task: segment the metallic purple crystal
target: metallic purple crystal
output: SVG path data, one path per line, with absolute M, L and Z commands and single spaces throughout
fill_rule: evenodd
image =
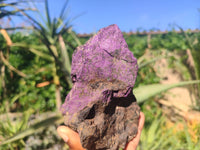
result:
M 121 31 L 120 30 L 117 25 L 114 24 L 102 29 L 85 44 L 77 48 L 73 54 L 72 61 L 72 72 L 71 70 L 72 81 L 74 82 L 73 87 L 70 92 L 67 96 L 64 103 L 61 108 L 62 114 L 68 114 L 72 115 L 76 113 L 85 107 L 90 103 L 96 101 L 101 100 L 106 103 L 110 101 L 110 94 L 113 97 L 125 97 L 131 92 L 136 80 L 138 68 L 136 59 L 131 51 L 130 51 Z

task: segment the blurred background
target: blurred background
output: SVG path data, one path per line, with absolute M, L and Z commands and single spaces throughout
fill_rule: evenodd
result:
M 101 28 L 105 27 L 111 24 L 117 24 L 122 31 L 125 39 L 130 49 L 138 61 L 139 68 L 137 80 L 133 91 L 146 118 L 145 124 L 139 145 L 137 150 L 198 150 L 200 146 L 200 29 L 200 0 L 172 0 L 164 1 L 154 0 L 150 1 L 146 0 L 141 1 L 133 0 L 120 1 L 108 0 L 95 1 L 89 0 L 85 1 L 77 0 L 70 1 L 64 0 L 0 0 L 0 117 L 0 149 L 5 150 L 9 149 L 14 150 L 19 150 L 23 149 L 30 150 L 46 149 L 50 150 L 69 149 L 58 136 L 56 132 L 56 127 L 63 123 L 63 118 L 60 113 L 59 109 L 72 85 L 70 77 L 72 54 L 76 47 L 83 44 Z

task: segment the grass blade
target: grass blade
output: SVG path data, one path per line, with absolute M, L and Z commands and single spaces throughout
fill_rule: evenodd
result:
M 63 6 L 61 11 L 59 19 L 60 17 L 63 21 L 64 19 L 64 17 L 65 11 L 67 7 L 69 1 L 67 0 L 66 0 Z
M 39 132 L 43 130 L 49 126 L 57 122 L 61 123 L 59 122 L 61 122 L 63 118 L 59 115 L 54 115 L 56 116 L 52 116 L 38 123 L 36 123 L 28 128 L 29 129 L 24 130 L 13 136 L 0 143 L 0 146 L 3 145 L 13 142 L 17 140 L 19 140 L 25 137 L 34 134 L 32 133 L 36 133 Z
M 6 60 L 3 55 L 2 51 L 0 51 L 0 57 L 3 63 L 11 70 L 18 74 L 19 76 L 26 77 L 27 75 L 17 69 L 10 64 L 9 61 Z
M 163 58 L 166 58 L 166 56 L 161 56 L 154 58 L 148 61 L 139 63 L 138 61 L 138 67 L 139 69 L 146 66 L 159 60 Z
M 14 46 L 18 46 L 19 47 L 26 48 L 30 51 L 36 55 L 41 57 L 50 61 L 53 61 L 53 57 L 51 57 L 51 56 L 40 51 L 35 49 L 36 48 L 32 48 L 34 47 L 26 44 L 20 43 L 15 43 L 11 45 Z
M 157 95 L 158 94 L 173 88 L 187 85 L 192 84 L 196 84 L 200 83 L 200 80 L 195 80 L 191 81 L 186 81 L 173 84 L 156 84 L 140 86 L 137 88 L 133 90 L 133 92 L 139 104 L 140 103 L 141 103 L 150 98 Z
M 0 31 L 6 41 L 8 46 L 11 46 L 12 45 L 12 41 L 9 36 L 5 29 L 1 29 Z
M 45 6 L 46 16 L 48 24 L 48 28 L 52 27 L 51 26 L 51 20 L 49 10 L 48 4 L 48 0 L 45 0 Z
M 60 34 L 59 36 L 59 42 L 61 49 L 60 48 L 61 52 L 61 56 L 63 64 L 65 68 L 65 71 L 66 69 L 69 73 L 70 75 L 71 70 L 71 66 L 68 52 L 66 47 L 62 36 Z

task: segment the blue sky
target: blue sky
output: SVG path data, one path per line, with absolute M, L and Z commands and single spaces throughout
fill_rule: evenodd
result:
M 111 24 L 117 24 L 121 30 L 127 32 L 131 31 L 144 30 L 156 29 L 165 30 L 169 30 L 173 28 L 176 24 L 180 26 L 184 29 L 193 29 L 200 28 L 200 11 L 197 9 L 200 8 L 200 0 L 69 0 L 68 6 L 70 9 L 70 15 L 72 18 L 78 15 L 83 14 L 75 20 L 72 23 L 75 31 L 78 33 L 90 33 L 98 31 L 99 29 L 107 26 Z M 50 5 L 51 14 L 54 16 L 58 16 L 61 8 L 65 1 L 66 0 L 48 0 Z M 43 11 L 42 7 L 38 7 Z
M 78 17 L 73 23 L 75 32 L 76 31 L 79 33 L 89 33 L 98 31 L 101 28 L 107 26 L 111 24 L 117 24 L 123 32 L 124 31 L 129 32 L 130 30 L 135 31 L 139 29 L 144 30 L 149 30 L 154 28 L 162 30 L 170 30 L 176 24 L 180 26 L 185 29 L 193 29 L 200 28 L 200 13 L 197 8 L 200 8 L 200 0 L 69 0 L 70 15 L 73 17 L 83 13 L 82 16 Z M 51 8 L 54 8 L 54 16 L 65 0 L 49 0 Z

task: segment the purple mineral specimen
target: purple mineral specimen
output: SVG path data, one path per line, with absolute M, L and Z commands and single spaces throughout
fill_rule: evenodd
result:
M 117 25 L 111 25 L 102 29 L 85 44 L 77 48 L 74 53 L 72 59 L 72 68 L 71 75 L 73 83 L 73 86 L 64 103 L 61 108 L 62 113 L 65 115 L 65 124 L 69 126 L 80 134 L 82 145 L 88 149 L 115 149 L 120 147 L 124 147 L 127 142 L 136 135 L 139 115 L 139 107 L 136 103 L 136 101 L 132 91 L 137 75 L 138 68 L 136 59 L 130 51 L 121 31 L 120 30 Z

